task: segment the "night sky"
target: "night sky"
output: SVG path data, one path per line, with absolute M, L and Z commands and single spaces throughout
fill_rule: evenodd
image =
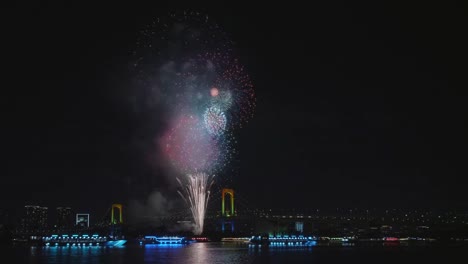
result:
M 249 72 L 256 90 L 257 104 L 254 118 L 238 134 L 237 159 L 226 172 L 232 179 L 231 185 L 251 207 L 323 208 L 346 207 L 402 207 L 447 208 L 466 207 L 467 148 L 468 144 L 466 81 L 467 72 L 466 9 L 456 5 L 418 5 L 334 3 L 306 6 L 261 5 L 257 7 L 234 2 L 230 4 L 207 5 L 196 8 L 214 18 L 235 43 L 241 61 Z M 154 1 L 153 6 L 21 6 L 7 9 L 2 36 L 4 75 L 2 82 L 2 157 L 0 195 L 3 207 L 21 207 L 28 203 L 51 207 L 68 206 L 100 215 L 114 202 L 126 203 L 134 199 L 144 201 L 153 190 L 160 190 L 170 195 L 176 193 L 173 181 L 149 163 L 145 144 L 152 135 L 147 129 L 150 117 L 134 112 L 129 101 L 131 88 L 130 56 L 140 29 L 155 17 L 166 15 L 171 8 L 159 6 Z

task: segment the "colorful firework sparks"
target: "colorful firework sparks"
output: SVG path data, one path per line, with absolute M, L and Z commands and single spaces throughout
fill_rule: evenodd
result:
M 183 173 L 192 173 L 198 171 L 212 171 L 222 159 L 220 145 L 212 136 L 208 134 L 201 121 L 196 117 L 183 115 L 175 120 L 174 125 L 170 127 L 168 131 L 162 138 L 162 149 L 168 159 L 173 163 L 174 167 L 179 169 Z
M 219 91 L 216 87 L 212 87 L 214 88 L 211 88 L 210 93 L 212 97 L 215 97 L 219 95 Z
M 218 94 L 216 97 L 212 96 L 211 101 L 211 105 L 215 105 L 222 110 L 225 111 L 229 110 L 231 108 L 232 104 L 233 97 L 231 91 L 227 90 L 222 90 L 220 93 L 218 90 Z
M 188 11 L 186 10 L 173 12 L 168 15 L 156 18 L 152 21 L 140 31 L 135 50 L 133 52 L 134 58 L 132 64 L 137 73 L 145 75 L 145 79 L 155 73 L 161 65 L 169 61 L 176 61 L 183 57 L 187 58 L 206 51 L 217 51 L 232 52 L 232 42 L 225 32 L 207 15 L 194 11 Z
M 242 125 L 252 117 L 256 102 L 255 95 L 252 83 L 247 73 L 242 65 L 238 61 L 227 54 L 223 53 L 210 53 L 208 52 L 198 56 L 201 62 L 200 65 L 210 65 L 210 69 L 215 73 L 216 78 L 213 82 L 213 86 L 217 88 L 219 96 L 211 97 L 211 104 L 217 105 L 220 109 L 228 114 L 231 126 Z
M 211 21 L 208 16 L 195 12 L 183 11 L 163 18 L 159 18 L 142 31 L 134 53 L 133 67 L 139 94 L 135 94 L 134 105 L 136 111 L 141 107 L 159 111 L 160 115 L 173 117 L 160 140 L 160 148 L 176 170 L 188 176 L 184 184 L 177 178 L 184 192 L 179 192 L 189 205 L 195 222 L 195 234 L 201 234 L 212 181 L 207 173 L 216 173 L 225 168 L 234 157 L 236 141 L 232 128 L 240 127 L 252 117 L 255 106 L 255 95 L 250 78 L 239 61 L 232 56 L 232 43 L 216 24 Z
M 214 106 L 207 108 L 205 112 L 203 117 L 205 126 L 208 131 L 211 135 L 217 136 L 221 135 L 224 131 L 226 127 L 227 120 L 225 114 L 217 107 Z
M 136 83 L 140 88 L 135 96 L 134 104 L 135 110 L 142 107 L 157 108 L 163 107 L 170 111 L 174 109 L 203 114 L 206 108 L 215 105 L 223 111 L 228 119 L 230 128 L 241 126 L 251 118 L 255 104 L 255 96 L 252 84 L 248 75 L 239 61 L 232 56 L 233 43 L 214 21 L 206 15 L 197 12 L 184 11 L 173 13 L 167 16 L 158 18 L 140 32 L 136 48 L 133 53 L 134 57 L 133 68 L 136 72 Z
M 208 175 L 205 173 L 197 173 L 193 174 L 187 174 L 186 182 L 185 180 L 183 184 L 182 181 L 177 178 L 177 180 L 183 190 L 178 192 L 180 195 L 189 206 L 195 223 L 195 227 L 193 232 L 195 235 L 199 235 L 203 233 L 204 221 L 206 210 L 208 203 L 210 195 L 210 190 L 213 183 L 213 177 Z
M 253 116 L 253 111 L 255 107 L 255 95 L 253 86 L 247 73 L 237 60 L 226 54 L 220 53 L 210 53 L 206 52 L 184 62 L 177 66 L 175 62 L 171 64 L 171 72 L 176 72 L 171 79 L 173 80 L 173 86 L 171 92 L 176 94 L 172 98 L 177 98 L 177 102 L 171 102 L 171 105 L 177 104 L 179 109 L 184 108 L 197 113 L 203 112 L 210 107 L 215 106 L 224 112 L 229 121 L 228 128 L 233 128 L 241 126 Z

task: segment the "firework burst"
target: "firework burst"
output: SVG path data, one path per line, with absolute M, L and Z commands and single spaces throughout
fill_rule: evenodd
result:
M 206 108 L 216 105 L 226 116 L 229 121 L 228 127 L 232 128 L 241 126 L 252 117 L 255 106 L 255 96 L 253 86 L 247 73 L 244 68 L 232 54 L 233 46 L 231 41 L 215 22 L 206 15 L 197 12 L 184 11 L 173 13 L 164 17 L 157 18 L 140 32 L 136 47 L 133 53 L 133 63 L 131 68 L 135 71 L 136 79 L 136 86 L 142 87 L 135 96 L 134 102 L 135 108 L 148 107 L 162 107 L 170 111 L 174 109 L 182 109 L 203 115 Z
M 197 171 L 213 171 L 221 159 L 220 143 L 208 134 L 201 121 L 196 117 L 183 115 L 177 119 L 167 132 L 162 139 L 162 148 L 165 155 L 180 172 L 185 173 L 191 173 Z
M 226 123 L 227 123 L 226 117 L 222 111 L 219 108 L 215 107 L 209 107 L 211 108 L 207 108 L 205 112 L 203 117 L 204 119 L 204 123 L 206 128 L 211 135 L 217 136 L 221 135 L 224 131 L 226 127 Z
M 173 73 L 171 78 L 172 82 L 171 94 L 172 92 L 177 102 L 171 100 L 167 102 L 172 105 L 176 105 L 180 109 L 184 108 L 197 113 L 203 113 L 206 109 L 214 106 L 222 111 L 226 116 L 229 121 L 226 127 L 233 128 L 240 127 L 252 117 L 256 102 L 253 86 L 248 75 L 243 67 L 237 60 L 226 54 L 220 53 L 203 53 L 194 58 L 188 59 L 178 63 L 172 61 L 169 72 Z
M 204 221 L 205 216 L 210 194 L 210 190 L 213 183 L 213 177 L 208 175 L 205 173 L 186 174 L 186 179 L 183 184 L 182 181 L 177 178 L 177 180 L 183 190 L 178 192 L 187 204 L 189 205 L 195 224 L 194 234 L 199 235 L 203 233 Z
M 196 86 L 204 90 L 202 94 L 206 94 L 199 106 L 215 106 L 225 113 L 230 121 L 228 126 L 232 128 L 237 126 L 241 126 L 253 116 L 253 112 L 256 103 L 254 90 L 250 78 L 241 64 L 235 59 L 226 53 L 217 52 L 215 53 L 206 52 L 198 55 L 196 59 L 191 62 L 191 69 L 187 74 L 183 75 L 190 79 L 192 74 L 199 76 L 207 76 L 203 84 Z M 213 88 L 217 89 L 213 97 Z
M 134 109 L 139 112 L 151 111 L 159 117 L 170 117 L 168 125 L 162 128 L 162 137 L 158 138 L 159 148 L 170 163 L 180 173 L 186 175 L 183 181 L 177 179 L 182 188 L 179 192 L 189 206 L 196 225 L 194 233 L 199 234 L 203 233 L 204 216 L 210 193 L 210 188 L 213 182 L 210 174 L 218 173 L 234 159 L 236 141 L 233 130 L 242 126 L 252 117 L 255 106 L 255 95 L 252 83 L 246 71 L 239 61 L 232 54 L 232 43 L 227 36 L 208 16 L 195 12 L 182 11 L 158 18 L 140 32 L 131 66 L 135 76 L 135 93 L 132 99 Z

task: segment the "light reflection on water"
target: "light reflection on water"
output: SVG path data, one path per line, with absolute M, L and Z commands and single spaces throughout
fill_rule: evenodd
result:
M 196 243 L 188 245 L 147 245 L 144 247 L 145 251 L 145 263 L 221 263 L 225 264 L 234 263 L 249 263 L 249 258 L 246 246 L 238 247 L 240 246 L 226 245 L 228 246 L 218 243 Z
M 106 249 L 105 247 L 97 246 L 45 246 L 43 247 L 31 247 L 30 262 L 36 262 L 37 259 L 40 263 L 99 263 L 99 259 L 101 255 L 105 254 Z
M 250 247 L 244 244 L 222 243 L 194 243 L 189 245 L 129 245 L 121 247 L 87 246 L 60 246 L 38 247 L 14 246 L 6 250 L 3 259 L 14 259 L 16 263 L 118 263 L 218 263 L 226 264 L 249 263 L 355 263 L 365 264 L 384 263 L 456 263 L 455 259 L 465 257 L 466 246 L 461 248 L 451 247 L 397 247 L 373 246 L 369 247 L 357 246 L 321 246 L 299 247 Z M 3 262 L 1 263 L 11 263 L 11 261 Z

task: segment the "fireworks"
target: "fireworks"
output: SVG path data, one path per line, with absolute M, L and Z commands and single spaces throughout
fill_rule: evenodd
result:
M 208 16 L 195 12 L 184 12 L 174 13 L 166 17 L 155 19 L 149 26 L 142 30 L 133 54 L 134 58 L 132 65 L 136 78 L 135 86 L 139 88 L 133 99 L 135 109 L 150 110 L 158 113 L 158 117 L 170 117 L 168 125 L 163 128 L 158 146 L 166 158 L 178 172 L 187 176 L 186 181 L 177 180 L 184 190 L 180 194 L 189 205 L 196 225 L 194 234 L 202 234 L 203 224 L 212 178 L 207 173 L 214 174 L 226 167 L 236 153 L 233 129 L 240 127 L 252 117 L 255 106 L 255 94 L 249 76 L 238 60 L 232 56 L 232 43 L 227 36 Z
M 153 74 L 157 73 L 161 65 L 171 61 L 177 61 L 182 58 L 190 58 L 205 51 L 216 51 L 231 52 L 232 48 L 232 42 L 225 33 L 209 16 L 197 12 L 189 11 L 183 11 L 181 12 L 174 12 L 166 16 L 156 18 L 141 30 L 133 54 L 134 57 L 132 66 L 136 71 L 137 76 L 143 80 L 147 85 L 151 85 L 151 77 L 158 77 Z
M 211 88 L 210 93 L 212 97 L 215 97 L 219 95 L 219 91 L 216 87 L 212 87 L 214 88 Z
M 220 109 L 223 111 L 226 111 L 230 109 L 232 105 L 232 100 L 233 100 L 231 91 L 227 90 L 223 90 L 220 92 L 217 93 L 219 94 L 215 97 L 212 97 L 211 100 L 211 105 L 215 105 Z
M 135 95 L 134 105 L 135 109 L 146 108 L 162 108 L 170 112 L 182 110 L 201 117 L 210 106 L 216 106 L 223 112 L 229 121 L 226 125 L 230 128 L 240 127 L 252 117 L 255 106 L 255 97 L 253 86 L 247 73 L 244 68 L 232 54 L 233 45 L 231 41 L 218 25 L 207 16 L 196 12 L 183 11 L 173 13 L 165 17 L 158 18 L 142 30 L 133 54 L 134 58 L 132 66 L 135 72 L 139 94 Z
M 198 56 L 198 65 L 205 68 L 204 72 L 209 72 L 212 77 L 212 84 L 218 91 L 218 95 L 210 98 L 209 105 L 215 105 L 227 114 L 231 127 L 241 126 L 253 116 L 253 112 L 256 103 L 254 90 L 250 78 L 242 65 L 233 57 L 226 53 L 217 52 L 213 53 L 207 52 Z
M 220 144 L 209 135 L 199 119 L 193 116 L 182 116 L 175 120 L 174 124 L 163 138 L 162 143 L 163 152 L 166 156 L 181 173 L 188 173 L 196 171 L 211 171 L 218 163 L 221 159 L 220 148 L 219 150 Z
M 177 72 L 172 76 L 173 86 L 169 94 L 174 93 L 177 98 L 177 102 L 170 101 L 171 105 L 177 104 L 179 108 L 188 108 L 198 113 L 203 113 L 208 108 L 215 106 L 221 110 L 226 116 L 229 121 L 227 125 L 231 128 L 235 128 L 241 126 L 249 120 L 253 115 L 253 111 L 255 107 L 255 95 L 252 84 L 248 75 L 238 61 L 227 54 L 218 52 L 214 53 L 205 52 L 185 61 L 178 63 L 173 63 L 171 69 Z
M 217 136 L 221 135 L 224 131 L 227 123 L 226 117 L 222 111 L 219 108 L 215 107 L 210 107 L 205 111 L 204 116 L 204 123 L 206 128 L 210 134 Z
M 184 184 L 177 178 L 178 182 L 182 188 L 183 192 L 179 191 L 178 192 L 187 204 L 189 205 L 195 224 L 194 234 L 198 235 L 202 234 L 203 230 L 204 223 L 204 219 L 209 199 L 211 186 L 213 183 L 213 177 L 210 176 L 204 173 L 198 173 L 194 174 L 187 174 L 186 184 Z

